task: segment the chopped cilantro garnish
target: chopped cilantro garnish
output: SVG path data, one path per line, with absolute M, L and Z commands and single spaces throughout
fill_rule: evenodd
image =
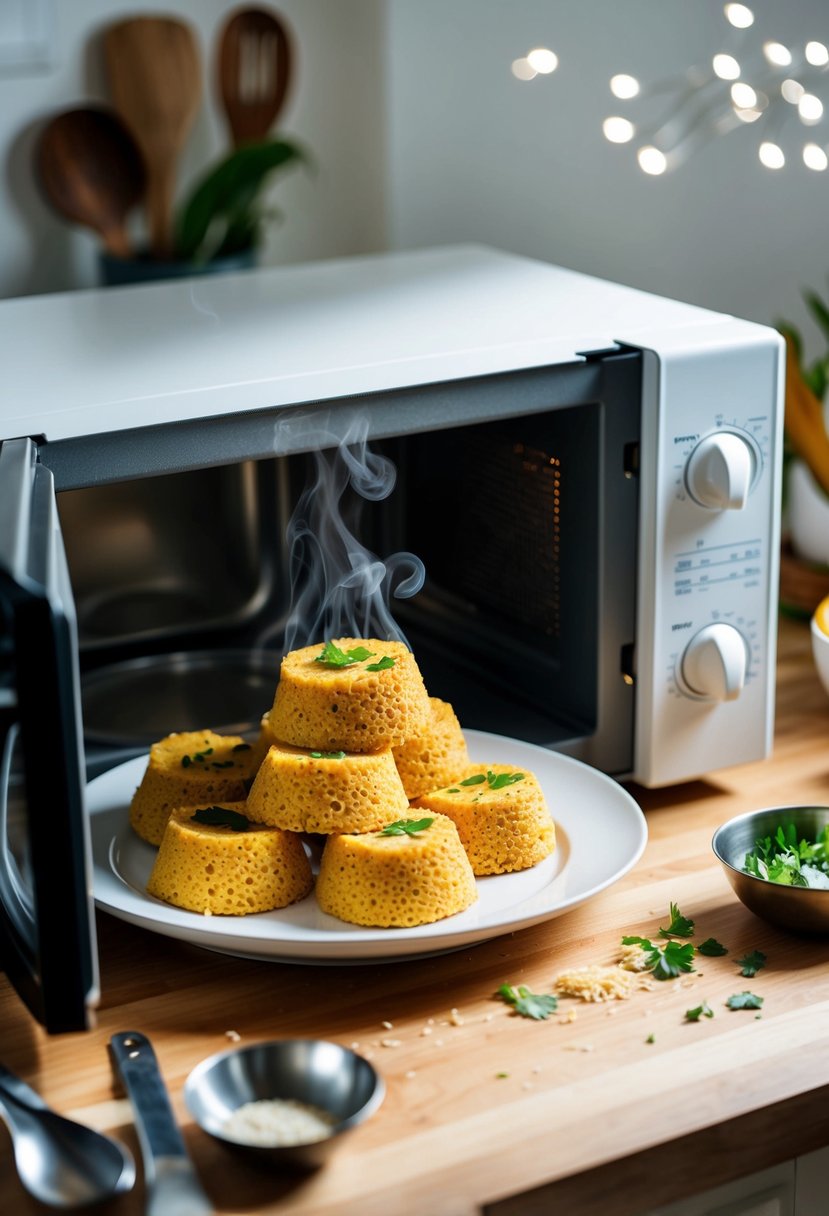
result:
M 692 1009 L 687 1010 L 685 1014 L 686 1020 L 693 1022 L 699 1021 L 701 1017 L 714 1018 L 714 1012 L 705 1000 L 700 1005 Z
M 727 948 L 714 938 L 709 938 L 697 946 L 698 953 L 710 957 L 717 957 L 726 955 L 729 952 Z
M 745 855 L 743 866 L 744 872 L 762 879 L 783 885 L 805 887 L 810 885 L 807 877 L 802 871 L 803 863 L 825 870 L 829 864 L 829 824 L 822 830 L 815 842 L 798 839 L 795 824 L 778 825 L 774 834 L 756 839 L 754 849 Z
M 481 773 L 475 774 L 459 782 L 459 786 L 466 787 L 473 786 L 484 783 L 487 779 L 485 775 Z
M 676 903 L 670 903 L 670 923 L 667 929 L 660 927 L 659 931 L 659 935 L 664 938 L 677 937 L 692 937 L 694 933 L 694 921 L 682 915 Z
M 646 1044 L 653 1044 L 655 1041 L 655 1035 L 652 1031 L 645 1040 Z
M 485 777 L 491 790 L 499 790 L 524 779 L 524 774 L 520 772 L 506 773 L 496 774 L 489 769 Z
M 667 941 L 663 947 L 653 944 L 650 940 L 636 936 L 628 936 L 621 938 L 624 945 L 639 945 L 645 953 L 647 969 L 659 980 L 665 980 L 677 977 L 680 973 L 693 971 L 694 946 L 690 942 L 682 945 L 672 940 Z
M 522 985 L 516 987 L 505 983 L 498 988 L 496 995 L 512 1006 L 516 1013 L 521 1016 L 537 1020 L 545 1020 L 557 1009 L 558 1001 L 557 997 L 553 995 L 534 994 L 529 988 Z
M 249 821 L 243 814 L 224 807 L 216 806 L 197 809 L 191 817 L 193 821 L 207 825 L 228 827 L 237 832 L 249 830 Z
M 508 1078 L 510 1074 L 504 1071 L 502 1071 L 495 1074 L 496 1079 L 503 1079 Z
M 323 751 L 312 751 L 309 753 L 311 758 L 319 759 L 343 760 L 347 754 L 343 751 L 325 752 Z
M 741 975 L 749 978 L 755 976 L 758 971 L 765 966 L 767 956 L 762 952 L 756 950 L 740 959 L 736 959 L 737 965 L 741 967 Z
M 387 825 L 381 830 L 379 834 L 385 836 L 414 835 L 429 828 L 434 821 L 432 817 L 415 820 L 399 820 Z
M 730 996 L 726 1002 L 727 1007 L 731 1009 L 758 1009 L 762 1007 L 764 998 L 745 990 L 744 992 Z
M 376 672 L 386 670 L 392 668 L 395 664 L 395 659 L 390 656 L 384 656 L 376 663 L 367 665 L 365 669 L 367 671 Z
M 344 652 L 332 642 L 328 641 L 324 645 L 320 654 L 315 657 L 314 662 L 330 668 L 342 668 L 351 666 L 366 659 L 373 657 L 373 653 L 364 647 L 356 647 Z
M 239 752 L 247 750 L 251 750 L 251 744 L 243 742 L 233 746 L 232 751 L 235 752 Z
M 455 794 L 460 792 L 460 789 L 456 787 L 452 787 L 447 789 L 447 793 Z
M 192 758 L 186 754 L 181 757 L 181 766 L 184 768 L 190 767 L 192 764 Z

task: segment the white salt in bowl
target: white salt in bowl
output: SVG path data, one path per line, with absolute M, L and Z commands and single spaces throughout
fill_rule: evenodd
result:
M 381 1076 L 366 1059 L 349 1049 L 325 1040 L 285 1040 L 262 1042 L 217 1053 L 201 1062 L 189 1075 L 184 1085 L 184 1097 L 188 1110 L 200 1127 L 230 1150 L 249 1155 L 260 1162 L 300 1169 L 316 1169 L 326 1162 L 346 1132 L 359 1125 L 377 1110 L 384 1098 L 385 1086 Z M 332 1120 L 329 1132 L 321 1139 L 292 1144 L 266 1145 L 233 1137 L 226 1130 L 227 1119 L 247 1103 L 263 1101 L 292 1102 L 326 1113 Z

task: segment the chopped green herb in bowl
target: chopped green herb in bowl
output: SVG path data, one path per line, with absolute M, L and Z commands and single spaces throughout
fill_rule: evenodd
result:
M 829 806 L 785 806 L 746 813 L 726 822 L 713 834 L 712 847 L 734 892 L 749 909 L 766 921 L 795 932 L 829 935 Z

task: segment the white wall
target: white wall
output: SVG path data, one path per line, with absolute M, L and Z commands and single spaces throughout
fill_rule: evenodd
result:
M 829 172 L 815 174 L 796 162 L 778 174 L 764 169 L 757 160 L 758 129 L 746 126 L 701 148 L 684 166 L 660 178 L 647 178 L 637 167 L 631 146 L 608 145 L 601 133 L 602 118 L 615 112 L 644 113 L 644 107 L 624 109 L 607 88 L 610 76 L 626 70 L 647 83 L 675 76 L 692 64 L 709 64 L 713 52 L 740 41 L 725 21 L 719 0 L 389 0 L 389 197 L 391 242 L 400 248 L 473 239 L 712 308 L 768 323 L 783 315 L 801 324 L 811 340 L 800 288 L 813 287 L 829 298 Z M 759 64 L 762 40 L 772 38 L 800 46 L 813 37 L 829 43 L 829 7 L 824 0 L 746 0 L 758 18 L 742 44 L 753 49 L 744 59 Z M 539 44 L 553 48 L 561 59 L 557 72 L 524 84 L 510 74 L 511 61 Z M 793 115 L 781 139 L 798 157 L 805 132 Z M 829 137 L 827 118 L 805 137 L 825 143 Z M 829 73 L 824 100 L 829 111 Z
M 270 262 L 288 262 L 374 250 L 384 246 L 383 0 L 278 0 L 274 6 L 293 31 L 297 54 L 296 81 L 278 125 L 279 132 L 303 142 L 315 157 L 315 173 L 295 169 L 275 181 L 269 196 L 285 217 L 270 233 L 263 260 Z M 229 146 L 218 103 L 215 68 L 216 36 L 235 3 L 218 0 L 53 0 L 55 56 L 51 68 L 24 72 L 0 69 L 0 260 L 0 297 L 94 285 L 97 281 L 96 238 L 56 217 L 42 198 L 33 177 L 33 152 L 39 131 L 53 112 L 107 97 L 99 33 L 107 23 L 128 15 L 157 12 L 181 16 L 195 27 L 202 50 L 206 97 L 181 160 L 180 195 L 205 166 Z M 132 223 L 139 236 L 143 219 L 137 214 Z

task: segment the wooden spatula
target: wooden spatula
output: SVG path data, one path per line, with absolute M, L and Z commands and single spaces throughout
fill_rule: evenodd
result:
M 136 17 L 114 24 L 105 31 L 104 46 L 109 85 L 114 105 L 131 131 L 143 154 L 148 174 L 147 207 L 151 253 L 158 258 L 170 257 L 173 251 L 172 217 L 178 159 L 199 108 L 202 92 L 201 66 L 196 40 L 189 26 L 180 20 L 169 17 Z
M 236 12 L 227 23 L 220 38 L 218 69 L 220 93 L 234 145 L 266 138 L 284 105 L 292 74 L 292 53 L 290 39 L 284 24 L 273 12 L 255 8 L 246 8 Z
M 130 258 L 131 250 L 126 224 L 127 215 L 143 198 L 146 187 L 146 172 L 140 152 L 133 138 L 116 113 L 108 109 L 90 106 L 64 111 L 48 121 L 38 140 L 35 156 L 38 181 L 47 199 L 59 214 L 98 233 L 106 249 L 116 257 Z

